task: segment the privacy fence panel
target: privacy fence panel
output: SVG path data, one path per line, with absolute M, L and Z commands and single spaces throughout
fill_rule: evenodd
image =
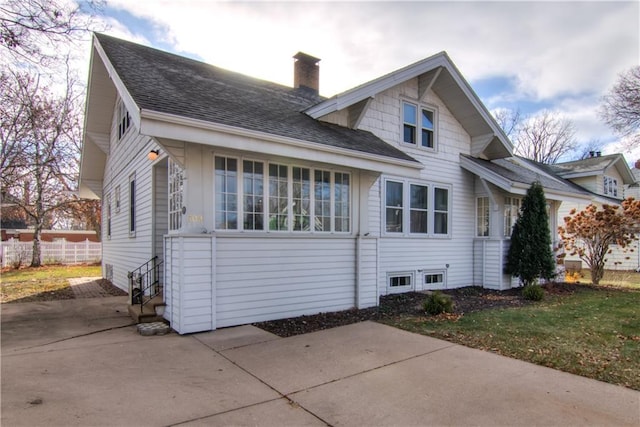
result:
M 100 242 L 92 242 L 88 240 L 76 243 L 63 240 L 52 242 L 41 242 L 41 264 L 71 264 L 94 263 L 100 262 L 102 257 L 102 248 Z M 1 242 L 1 263 L 2 267 L 12 266 L 13 267 L 30 264 L 32 256 L 33 242 L 21 242 L 14 239 Z

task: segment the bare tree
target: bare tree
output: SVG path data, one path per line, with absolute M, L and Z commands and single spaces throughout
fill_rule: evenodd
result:
M 628 137 L 627 144 L 629 148 L 634 148 L 640 145 L 640 66 L 636 66 L 620 74 L 616 83 L 604 97 L 601 107 L 601 114 L 605 122 L 617 133 L 623 137 Z
M 519 155 L 541 163 L 549 164 L 557 162 L 563 155 L 567 154 L 576 149 L 577 145 L 575 138 L 575 129 L 573 123 L 569 120 L 549 111 L 545 110 L 535 116 L 523 121 L 515 137 L 515 152 Z
M 22 59 L 40 65 L 47 65 L 52 61 L 60 58 L 60 54 L 64 55 L 67 51 L 59 49 L 60 43 L 68 43 L 79 39 L 91 28 L 95 26 L 95 17 L 102 5 L 102 0 L 89 0 L 81 2 L 65 0 L 1 0 L 0 5 L 0 47 L 5 48 L 15 59 Z
M 501 108 L 494 111 L 493 112 L 494 117 L 507 136 L 510 138 L 516 134 L 521 123 L 521 113 L 519 109 L 513 110 L 505 108 Z
M 0 182 L 2 186 L 3 199 L 11 199 L 12 204 L 22 210 L 34 228 L 34 233 L 32 266 L 40 266 L 40 231 L 52 222 L 53 214 L 72 202 L 71 194 L 75 189 L 78 171 L 80 134 L 81 130 L 81 100 L 73 79 L 68 76 L 65 94 L 58 96 L 52 94 L 46 84 L 32 74 L 17 72 L 3 72 L 0 76 L 0 120 L 2 142 Z
M 576 154 L 574 155 L 572 160 L 583 160 L 593 156 L 597 153 L 601 153 L 603 144 L 599 139 L 592 139 L 586 143 L 581 145 L 577 148 Z

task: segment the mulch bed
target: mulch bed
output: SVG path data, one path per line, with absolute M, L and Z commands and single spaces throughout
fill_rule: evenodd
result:
M 287 337 L 337 327 L 368 320 L 380 320 L 389 319 L 400 316 L 426 316 L 422 304 L 428 295 L 420 292 L 409 292 L 401 294 L 389 295 L 380 297 L 380 306 L 360 310 L 353 309 L 337 312 L 331 312 L 256 323 L 252 325 L 282 337 Z M 475 287 L 466 287 L 455 289 L 446 290 L 442 292 L 451 296 L 454 302 L 454 314 L 460 315 L 481 310 L 522 306 L 532 303 L 521 296 L 521 289 L 517 288 L 503 291 L 497 291 Z M 575 285 L 560 283 L 544 286 L 546 292 L 552 294 L 567 294 L 575 291 Z

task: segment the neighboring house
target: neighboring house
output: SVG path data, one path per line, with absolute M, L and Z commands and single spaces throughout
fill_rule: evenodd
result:
M 156 256 L 163 262 L 165 317 L 180 334 L 265 320 L 378 305 L 379 295 L 417 290 L 451 288 L 475 285 L 504 290 L 520 284 L 502 271 L 509 238 L 523 196 L 533 181 L 541 181 L 549 203 L 552 231 L 557 225 L 557 212 L 564 201 L 588 204 L 596 196 L 538 164 L 513 156 L 511 143 L 447 55 L 440 53 L 328 99 L 318 96 L 319 59 L 300 53 L 294 57 L 294 87 L 287 87 L 238 74 L 179 56 L 98 34 L 94 37 L 89 78 L 81 172 L 81 194 L 103 199 L 103 274 L 124 290 L 128 288 L 128 274 Z
M 70 242 L 83 242 L 85 241 L 98 242 L 99 240 L 95 231 L 85 230 L 41 230 L 40 241 L 47 242 L 51 242 L 64 240 Z M 0 229 L 1 241 L 6 241 L 10 239 L 14 239 L 21 242 L 29 242 L 33 241 L 34 229 Z
M 590 202 L 571 202 L 563 203 L 558 213 L 561 226 L 565 217 L 569 215 L 572 209 L 580 211 L 586 208 L 589 203 L 593 203 L 598 206 L 605 204 L 618 204 L 626 197 L 637 197 L 636 180 L 626 160 L 622 154 L 601 155 L 600 152 L 591 152 L 590 157 L 582 160 L 554 164 L 547 166 L 559 176 L 569 180 L 588 190 L 597 196 Z M 615 245 L 611 248 L 611 253 L 606 256 L 605 268 L 616 270 L 634 270 L 640 267 L 640 253 L 637 240 L 623 250 Z M 566 260 L 579 260 L 576 256 L 567 256 Z

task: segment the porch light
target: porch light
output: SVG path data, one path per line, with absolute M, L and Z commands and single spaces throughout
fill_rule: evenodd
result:
M 150 161 L 153 161 L 157 159 L 159 155 L 159 150 L 155 149 L 157 150 L 150 150 L 150 151 L 147 156 Z

